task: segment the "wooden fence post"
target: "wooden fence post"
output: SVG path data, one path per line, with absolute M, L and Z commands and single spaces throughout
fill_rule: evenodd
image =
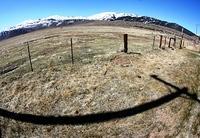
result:
M 128 51 L 128 34 L 124 34 L 124 52 L 127 53 Z
M 162 48 L 162 40 L 163 36 L 161 34 L 160 37 L 160 43 L 159 48 Z
M 168 48 L 171 48 L 171 43 L 172 37 L 171 39 L 170 37 L 169 42 Z
M 180 43 L 180 49 L 182 49 L 183 37 L 183 35 L 182 35 Z
M 165 35 L 164 39 L 165 37 L 164 41 L 164 45 L 163 49 L 165 49 L 166 45 L 166 40 L 167 42 L 166 38 L 167 39 Z
M 153 43 L 152 49 L 154 49 L 156 36 L 154 34 Z
M 183 39 L 183 37 L 184 33 L 183 35 L 184 29 L 182 27 L 181 38 L 180 45 L 180 49 L 182 49 Z
M 27 43 L 28 54 L 30 63 L 31 70 L 33 73 L 33 70 L 31 58 L 30 50 L 29 46 L 29 42 L 25 42 Z
M 173 45 L 175 49 L 176 47 L 176 35 L 174 38 L 174 44 Z
M 72 64 L 74 64 L 73 51 L 73 45 L 72 38 L 70 39 L 71 45 L 71 60 Z

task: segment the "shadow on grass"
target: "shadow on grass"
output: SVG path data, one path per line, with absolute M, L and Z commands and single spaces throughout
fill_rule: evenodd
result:
M 0 65 L 0 75 L 2 75 L 12 71 L 16 69 L 20 66 L 24 64 L 27 60 L 26 58 L 21 58 L 23 59 L 18 59 L 2 67 Z
M 152 101 L 136 106 L 132 108 L 125 109 L 118 111 L 104 112 L 100 113 L 83 115 L 77 116 L 48 116 L 36 115 L 19 113 L 11 112 L 4 109 L 0 109 L 0 116 L 18 121 L 36 124 L 43 125 L 80 125 L 87 124 L 104 122 L 116 119 L 120 119 L 135 115 L 160 106 L 165 104 L 175 99 L 184 95 L 188 97 L 193 100 L 198 101 L 196 102 L 200 103 L 200 101 L 197 97 L 197 95 L 193 95 L 189 93 L 188 92 L 188 88 L 184 87 L 185 88 L 180 88 L 169 83 L 159 78 L 155 75 L 151 75 L 151 77 L 166 85 L 171 87 L 177 91 L 172 93 L 171 93 L 159 98 L 159 99 Z

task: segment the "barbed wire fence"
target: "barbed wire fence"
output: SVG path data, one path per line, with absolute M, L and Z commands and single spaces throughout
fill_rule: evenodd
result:
M 7 48 L 1 49 L 1 58 L 5 59 L 3 64 L 1 62 L 0 70 L 0 74 L 4 74 L 8 72 L 12 71 L 20 67 L 21 75 L 24 72 L 38 70 L 60 65 L 63 64 L 89 64 L 94 62 L 94 58 L 101 57 L 106 57 L 106 55 L 115 53 L 119 52 L 130 53 L 130 52 L 141 53 L 148 48 L 152 50 L 159 49 L 164 49 L 168 48 L 173 49 L 180 48 L 185 48 L 185 45 L 189 45 L 189 41 L 187 41 L 184 37 L 183 29 L 180 36 L 173 34 L 170 35 L 165 33 L 156 34 L 154 32 L 148 35 L 140 36 L 129 34 L 122 34 L 124 33 L 117 34 L 107 33 L 91 34 L 90 36 L 84 35 L 69 36 L 65 35 L 55 35 L 47 36 L 33 40 L 27 41 L 23 43 L 18 45 L 14 48 L 6 49 Z

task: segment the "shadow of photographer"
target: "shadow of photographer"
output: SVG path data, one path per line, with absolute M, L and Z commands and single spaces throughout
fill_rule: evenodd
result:
M 171 84 L 171 83 L 165 81 L 159 78 L 158 76 L 154 75 L 150 75 L 152 78 L 166 85 L 171 87 L 176 90 L 175 92 L 168 94 L 157 99 L 149 102 L 144 103 L 140 105 L 130 108 L 125 109 L 118 111 L 114 111 L 106 112 L 91 114 L 75 116 L 67 116 L 69 115 L 63 116 L 45 116 L 39 115 L 27 114 L 11 112 L 7 110 L 3 109 L 0 108 L 0 116 L 3 117 L 10 119 L 14 119 L 14 120 L 23 122 L 36 124 L 43 125 L 82 125 L 87 124 L 104 122 L 116 119 L 120 119 L 135 115 L 152 109 L 163 105 L 175 99 L 184 95 L 193 100 L 199 103 L 200 103 L 200 101 L 195 94 L 191 94 L 188 92 L 188 88 L 184 87 L 185 88 L 180 88 Z

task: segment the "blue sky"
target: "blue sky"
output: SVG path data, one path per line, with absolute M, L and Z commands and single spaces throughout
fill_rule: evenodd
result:
M 119 12 L 136 13 L 134 14 L 149 16 L 168 21 L 177 23 L 185 27 L 193 32 L 196 32 L 195 25 L 200 23 L 200 0 L 0 0 L 0 7 L 1 10 L 0 15 L 0 31 L 4 29 L 5 27 L 9 27 L 17 24 L 29 19 L 37 19 L 45 17 L 54 15 L 71 16 L 87 16 L 102 12 Z M 199 28 L 199 35 L 200 33 L 200 26 Z

